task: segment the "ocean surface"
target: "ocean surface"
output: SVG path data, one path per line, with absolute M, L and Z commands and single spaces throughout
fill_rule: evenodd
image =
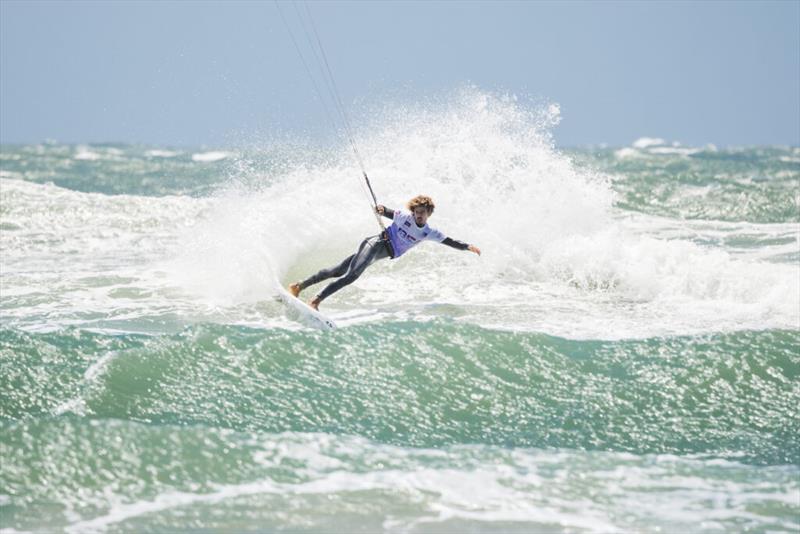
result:
M 449 102 L 391 109 L 358 124 L 356 138 L 380 202 L 398 209 L 413 195 L 428 193 L 438 205 L 429 222 L 449 236 L 480 246 L 482 257 L 426 242 L 396 261 L 381 261 L 321 307 L 341 327 L 328 333 L 309 328 L 276 301 L 276 284 L 287 284 L 340 261 L 377 229 L 357 168 L 346 144 L 281 138 L 234 148 L 85 144 L 2 145 L 0 151 L 0 525 L 4 532 L 572 532 L 799 532 L 800 513 L 800 147 L 689 147 L 673 141 L 644 137 L 625 147 L 556 148 L 557 106 L 526 106 L 512 99 L 469 90 Z

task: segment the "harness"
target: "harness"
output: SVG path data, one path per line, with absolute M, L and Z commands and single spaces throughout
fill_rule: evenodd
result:
M 389 238 L 388 231 L 384 229 L 381 233 L 380 236 L 389 255 L 390 259 L 394 259 L 395 257 L 394 249 Z

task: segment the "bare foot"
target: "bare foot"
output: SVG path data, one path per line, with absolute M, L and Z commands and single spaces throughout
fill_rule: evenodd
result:
M 296 282 L 291 284 L 288 287 L 289 292 L 295 297 L 298 297 L 301 291 L 300 283 Z
M 319 311 L 319 306 L 321 302 L 321 298 L 320 300 L 318 296 L 310 300 L 308 304 L 311 308 L 317 311 Z

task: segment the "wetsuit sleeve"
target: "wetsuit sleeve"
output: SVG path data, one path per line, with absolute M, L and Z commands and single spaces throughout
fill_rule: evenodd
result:
M 469 246 L 468 244 L 457 240 L 452 239 L 446 236 L 441 242 L 443 244 L 459 250 L 467 250 Z
M 382 215 L 382 216 L 391 219 L 395 218 L 394 217 L 394 210 L 384 206 L 384 211 Z

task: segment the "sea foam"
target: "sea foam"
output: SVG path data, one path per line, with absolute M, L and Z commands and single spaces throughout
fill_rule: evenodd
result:
M 328 305 L 339 312 L 389 303 L 398 310 L 417 313 L 423 302 L 459 306 L 464 320 L 508 328 L 537 329 L 560 335 L 611 338 L 695 332 L 704 329 L 792 327 L 798 323 L 798 267 L 734 258 L 729 252 L 645 232 L 639 223 L 619 215 L 609 177 L 577 164 L 554 147 L 550 129 L 559 119 L 557 106 L 528 107 L 514 99 L 467 88 L 444 102 L 399 107 L 372 114 L 356 137 L 380 203 L 399 209 L 414 194 L 430 194 L 438 205 L 429 223 L 451 237 L 478 245 L 485 253 L 480 257 L 426 243 L 396 261 L 378 263 L 351 287 L 330 299 Z M 352 254 L 362 238 L 380 231 L 371 214 L 370 199 L 347 145 L 337 155 L 293 166 L 280 175 L 262 175 L 262 188 L 231 186 L 219 194 L 208 218 L 193 229 L 184 273 L 198 292 L 228 304 L 261 298 L 276 278 L 282 283 L 301 279 Z M 650 148 L 663 141 L 650 139 L 636 144 Z M 250 171 L 256 175 L 236 183 L 257 183 L 258 168 Z

